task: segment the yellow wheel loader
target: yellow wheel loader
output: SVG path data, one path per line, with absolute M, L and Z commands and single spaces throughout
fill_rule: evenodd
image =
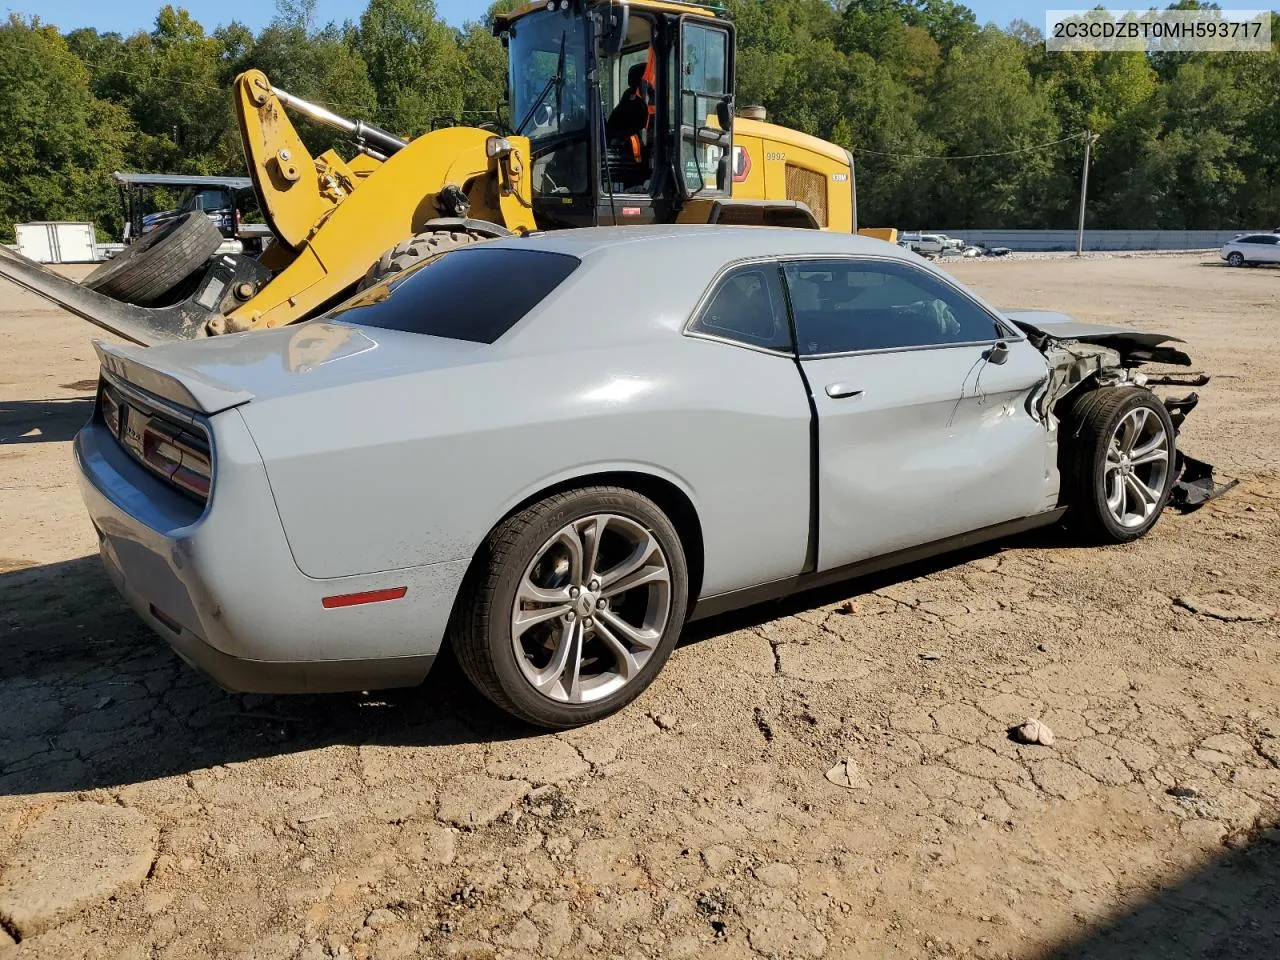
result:
M 273 86 L 265 74 L 252 69 L 235 80 L 235 105 L 248 170 L 272 239 L 260 257 L 215 253 L 219 232 L 198 212 L 175 219 L 76 284 L 0 246 L 0 274 L 127 339 L 144 344 L 280 326 L 314 317 L 377 279 L 459 245 L 536 231 L 596 225 L 666 223 L 771 224 L 854 232 L 857 228 L 854 158 L 839 146 L 765 121 L 763 108 L 734 109 L 734 27 L 720 8 L 666 0 L 547 0 L 495 20 L 494 30 L 509 51 L 509 114 L 504 125 L 437 128 L 408 141 L 365 123 L 346 119 Z M 355 150 L 348 160 L 331 150 L 311 157 L 288 116 L 290 112 L 346 133 Z

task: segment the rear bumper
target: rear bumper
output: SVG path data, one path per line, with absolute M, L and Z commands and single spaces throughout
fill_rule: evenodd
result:
M 117 556 L 112 538 L 102 535 L 100 530 L 101 556 L 108 576 L 134 612 L 188 664 L 208 676 L 221 687 L 231 692 L 272 694 L 323 693 L 414 686 L 422 682 L 434 661 L 434 656 L 316 661 L 265 661 L 229 655 L 215 648 L 190 629 L 183 626 L 166 613 L 167 622 L 160 620 L 154 612 L 160 608 L 149 600 L 149 589 L 135 587 Z
M 102 426 L 93 421 L 77 435 L 74 447 L 83 498 L 98 535 L 105 570 L 130 607 L 185 660 L 231 691 L 268 693 L 327 692 L 409 686 L 423 681 L 438 651 L 467 562 L 459 561 L 366 575 L 319 580 L 302 575 L 290 553 L 257 451 L 239 414 L 232 411 L 209 421 L 218 453 L 213 498 L 204 512 L 135 464 Z M 324 597 L 407 586 L 400 600 L 326 609 Z

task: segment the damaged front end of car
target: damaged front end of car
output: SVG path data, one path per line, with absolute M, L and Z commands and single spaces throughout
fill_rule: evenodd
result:
M 1063 314 L 1044 311 L 1005 311 L 1005 316 L 1027 335 L 1029 340 L 1049 361 L 1050 374 L 1029 399 L 1030 412 L 1044 423 L 1052 423 L 1055 411 L 1063 400 L 1083 388 L 1130 385 L 1149 390 L 1155 386 L 1202 387 L 1210 381 L 1206 374 L 1147 374 L 1137 371 L 1142 364 L 1152 363 L 1173 366 L 1191 366 L 1189 355 L 1168 344 L 1184 342 L 1173 336 L 1078 322 Z M 1231 490 L 1240 481 L 1216 482 L 1212 465 L 1186 454 L 1175 444 L 1174 480 L 1168 504 L 1185 512 L 1191 511 Z M 1159 398 L 1169 413 L 1176 437 L 1183 422 L 1200 401 L 1194 389 L 1185 395 Z

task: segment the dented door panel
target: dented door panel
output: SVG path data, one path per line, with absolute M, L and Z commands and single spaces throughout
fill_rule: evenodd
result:
M 802 360 L 818 414 L 819 528 L 818 570 L 828 569 L 1043 511 L 1057 493 L 1047 426 L 1028 411 L 1027 396 L 1047 378 L 1045 358 L 1024 340 L 1008 341 L 1009 353 L 1005 364 L 987 362 L 990 344 L 860 354 Z

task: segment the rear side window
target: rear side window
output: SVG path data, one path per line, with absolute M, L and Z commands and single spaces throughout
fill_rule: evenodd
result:
M 478 246 L 443 253 L 402 277 L 372 287 L 330 314 L 330 319 L 371 327 L 488 344 L 494 343 L 557 287 L 579 266 L 580 261 L 573 256 L 543 251 Z
M 792 342 L 776 264 L 760 263 L 740 267 L 727 274 L 717 285 L 709 301 L 690 326 L 689 331 L 734 341 L 754 347 L 791 352 Z

